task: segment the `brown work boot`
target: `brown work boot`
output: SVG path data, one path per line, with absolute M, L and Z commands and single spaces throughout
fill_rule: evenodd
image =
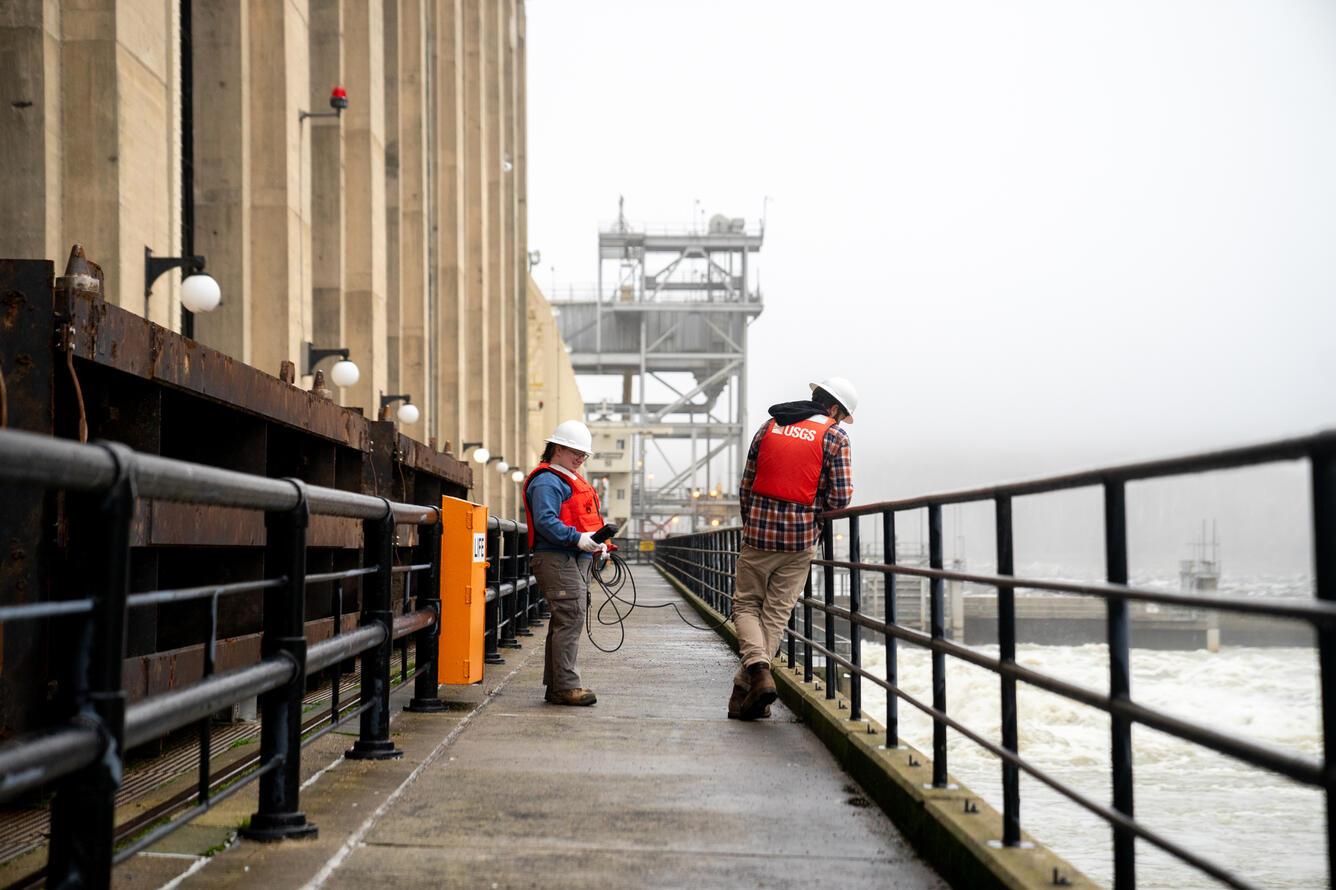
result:
M 577 706 L 584 706 L 593 705 L 596 701 L 596 696 L 592 690 L 584 688 L 578 688 L 563 690 L 555 690 L 548 688 L 545 694 L 545 701 L 555 704 Z
M 741 705 L 741 719 L 752 720 L 765 716 L 769 705 L 778 696 L 769 663 L 759 662 L 746 667 L 750 681 L 750 688 Z
M 740 686 L 735 684 L 728 704 L 728 719 L 743 719 L 743 710 L 742 705 L 748 691 Z M 771 717 L 770 707 L 767 705 L 760 716 L 765 717 Z

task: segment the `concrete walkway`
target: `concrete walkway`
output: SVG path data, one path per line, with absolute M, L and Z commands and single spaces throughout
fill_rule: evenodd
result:
M 116 870 L 117 887 L 158 886 L 189 864 L 189 873 L 175 878 L 182 887 L 363 888 L 379 885 L 435 887 L 704 888 L 874 886 L 881 888 L 946 888 L 945 883 L 910 850 L 883 813 L 869 802 L 815 737 L 777 700 L 772 719 L 747 724 L 724 717 L 736 657 L 714 632 L 687 627 L 672 609 L 639 608 L 626 623 L 626 643 L 615 653 L 598 652 L 585 638 L 579 659 L 583 678 L 600 696 L 591 708 L 567 708 L 542 702 L 542 626 L 477 686 L 442 690 L 457 705 L 450 715 L 397 714 L 391 727 L 404 759 L 377 763 L 337 759 L 350 740 L 330 733 L 303 754 L 310 780 L 302 804 L 320 830 L 318 839 L 266 845 L 242 842 L 206 860 L 140 856 Z M 187 829 L 176 849 L 186 854 L 192 832 L 205 839 L 255 809 L 250 789 Z M 704 623 L 650 567 L 635 567 L 640 603 L 674 602 L 696 624 Z M 617 627 L 595 627 L 595 636 L 605 647 L 617 643 Z

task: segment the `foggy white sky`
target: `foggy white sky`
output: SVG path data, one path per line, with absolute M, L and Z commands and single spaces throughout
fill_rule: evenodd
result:
M 853 434 L 860 501 L 1266 439 L 1336 425 L 1336 300 L 1336 4 L 1325 0 L 1120 0 L 1116 2 L 844 2 L 825 5 L 767 0 L 528 0 L 529 246 L 543 253 L 534 277 L 545 291 L 587 284 L 597 277 L 597 226 L 614 218 L 620 194 L 633 221 L 690 225 L 694 206 L 757 223 L 768 195 L 766 241 L 759 258 L 765 310 L 751 328 L 749 424 L 757 424 L 769 403 L 803 396 L 809 377 L 841 373 L 857 382 L 862 400 Z

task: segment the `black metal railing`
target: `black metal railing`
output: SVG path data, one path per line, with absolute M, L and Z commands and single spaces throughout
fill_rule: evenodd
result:
M 389 734 L 392 646 L 401 640 L 401 681 L 415 680 L 410 710 L 441 711 L 436 666 L 440 628 L 441 524 L 439 509 L 307 484 L 297 479 L 273 479 L 135 452 L 118 443 L 83 443 L 0 429 L 0 483 L 64 492 L 69 559 L 85 585 L 68 600 L 0 605 L 0 623 L 47 621 L 53 651 L 64 653 L 62 721 L 0 745 L 0 803 L 48 782 L 53 789 L 47 884 L 108 887 L 112 868 L 258 778 L 260 803 L 243 835 L 263 841 L 314 834 L 299 805 L 301 747 L 342 724 L 359 717 L 360 735 L 346 757 L 382 760 L 401 756 Z M 141 498 L 265 511 L 265 579 L 129 594 L 131 526 Z M 193 724 L 200 725 L 200 779 L 194 806 L 122 848 L 114 849 L 113 808 L 127 750 Z M 129 609 L 195 600 L 208 601 L 203 677 L 196 682 L 128 704 L 121 685 Z M 527 531 L 522 523 L 491 519 L 504 541 L 487 598 L 505 617 L 488 616 L 487 633 L 496 640 L 527 626 L 541 599 L 528 572 Z M 255 771 L 221 791 L 210 794 L 210 715 L 257 696 L 261 718 L 260 761 Z M 215 674 L 219 598 L 258 593 L 263 596 L 261 660 L 248 666 Z M 362 565 L 352 570 L 307 574 L 307 527 L 312 513 L 362 520 Z M 335 678 L 327 724 L 302 727 L 302 700 L 306 676 L 360 655 L 360 703 L 348 710 L 341 707 Z M 307 588 L 330 584 L 335 608 L 335 635 L 308 646 L 304 613 Z M 356 578 L 360 587 L 360 627 L 342 633 L 343 584 Z M 417 526 L 417 539 L 401 565 L 395 535 L 399 526 Z M 402 575 L 402 609 L 395 615 L 392 588 L 394 575 Z M 407 641 L 412 636 L 417 654 L 414 673 L 408 673 Z
M 546 601 L 540 594 L 536 579 L 531 573 L 527 525 L 523 523 L 489 516 L 487 526 L 487 570 L 486 631 L 484 657 L 486 663 L 503 664 L 500 648 L 521 648 L 520 638 L 534 635 L 529 625 L 548 616 Z
M 862 719 L 861 691 L 864 680 L 886 690 L 885 726 L 889 745 L 899 738 L 899 702 L 903 700 L 932 718 L 932 786 L 947 787 L 947 728 L 951 728 L 1001 760 L 1003 801 L 1003 846 L 1021 844 L 1019 775 L 1022 771 L 1101 818 L 1112 827 L 1114 890 L 1135 888 L 1135 840 L 1142 839 L 1228 886 L 1250 889 L 1256 885 L 1135 820 L 1131 728 L 1136 723 L 1323 791 L 1326 799 L 1328 874 L 1336 863 L 1336 748 L 1336 486 L 1336 432 L 1163 460 L 1124 465 L 1023 482 L 859 506 L 824 514 L 823 557 L 813 562 L 822 574 L 823 598 L 813 599 L 811 577 L 785 637 L 788 663 L 796 667 L 800 656 L 805 682 L 813 681 L 813 652 L 825 662 L 824 696 L 836 698 L 838 667 L 847 669 L 850 720 Z M 1312 531 L 1315 555 L 1315 600 L 1288 602 L 1197 592 L 1186 594 L 1128 586 L 1126 483 L 1292 460 L 1307 460 L 1311 468 Z M 1130 697 L 1130 602 L 1180 606 L 1297 620 L 1310 624 L 1316 633 L 1320 675 L 1323 755 L 1320 759 L 1252 741 L 1142 705 Z M 1015 498 L 1089 487 L 1102 488 L 1106 583 L 1086 583 L 1014 576 L 1012 503 Z M 1019 755 L 1016 695 L 1018 681 L 1107 713 L 1111 721 L 1111 807 L 1090 798 Z M 1095 597 L 1105 601 L 1110 680 L 1107 693 L 1017 664 L 1015 594 L 1017 587 Z M 656 563 L 719 613 L 730 616 L 739 528 L 672 537 L 657 544 Z M 942 506 L 992 502 L 995 514 L 997 574 L 972 574 L 943 568 Z M 1001 738 L 998 743 L 952 717 L 947 709 L 946 656 L 992 671 L 1000 678 Z M 997 658 L 946 638 L 944 588 L 946 581 L 970 582 L 997 590 Z M 930 620 L 927 634 L 896 622 L 895 575 L 930 579 Z M 896 515 L 913 510 L 927 510 L 929 566 L 896 564 Z M 931 652 L 931 702 L 920 701 L 900 687 L 896 651 L 901 641 Z M 834 559 L 836 522 L 846 522 L 849 553 L 862 555 L 858 518 L 877 517 L 881 524 L 883 562 Z M 870 572 L 884 576 L 884 614 L 878 618 L 861 612 L 861 578 Z M 859 640 L 864 632 L 885 642 L 886 668 L 882 677 L 862 667 Z M 834 604 L 835 571 L 848 573 L 848 608 Z M 848 658 L 837 651 L 836 622 L 847 627 Z M 813 611 L 823 614 L 824 640 L 813 638 Z

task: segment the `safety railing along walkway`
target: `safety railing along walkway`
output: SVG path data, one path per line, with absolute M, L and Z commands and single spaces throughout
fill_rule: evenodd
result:
M 940 789 L 948 784 L 948 727 L 997 757 L 1002 765 L 1003 846 L 1021 844 L 1019 775 L 1022 771 L 1105 821 L 1112 827 L 1114 890 L 1132 890 L 1136 885 L 1136 840 L 1148 842 L 1227 886 L 1252 889 L 1257 885 L 1135 819 L 1131 727 L 1138 724 L 1318 789 L 1325 795 L 1328 875 L 1336 885 L 1336 797 L 1336 575 L 1336 431 L 1316 435 L 1169 459 L 1122 465 L 1029 481 L 857 506 L 824 515 L 823 558 L 813 561 L 821 574 L 823 598 L 814 598 L 811 578 L 790 622 L 781 653 L 812 682 L 815 655 L 824 662 L 826 698 L 836 698 L 840 668 L 850 672 L 848 691 L 850 720 L 862 717 L 862 683 L 871 683 L 887 691 L 884 719 L 888 739 L 899 739 L 899 705 L 902 700 L 932 718 L 932 786 Z M 1315 554 L 1315 601 L 1284 602 L 1203 592 L 1181 593 L 1129 586 L 1126 487 L 1129 482 L 1305 459 L 1311 466 L 1312 537 Z M 1304 621 L 1315 630 L 1320 667 L 1322 758 L 1252 741 L 1139 703 L 1131 697 L 1129 604 L 1135 602 L 1215 610 Z M 1080 488 L 1102 489 L 1106 583 L 1092 583 L 1014 576 L 1013 499 Z M 1106 693 L 1016 663 L 1015 589 L 1019 588 L 1096 597 L 1105 601 L 1110 682 Z M 1020 756 L 1017 681 L 1107 713 L 1110 719 L 1112 807 L 1099 802 Z M 718 612 L 730 616 L 740 528 L 671 537 L 656 546 L 657 564 Z M 992 502 L 995 516 L 997 575 L 946 570 L 943 558 L 942 509 L 945 505 Z M 962 581 L 997 589 L 997 657 L 946 638 L 944 591 L 946 581 Z M 1000 681 L 1001 738 L 997 741 L 952 716 L 947 703 L 947 656 L 993 672 Z M 895 575 L 926 577 L 930 583 L 930 633 L 897 623 Z M 930 560 L 927 568 L 896 563 L 896 516 L 926 509 Z M 901 688 L 896 658 L 900 643 L 931 652 L 931 702 L 921 701 Z M 850 554 L 862 554 L 859 518 L 879 519 L 884 550 L 881 563 L 834 559 L 836 529 L 844 529 Z M 864 576 L 872 572 L 884 576 L 884 615 L 864 614 L 860 601 Z M 866 633 L 884 642 L 886 666 L 881 674 L 864 666 L 860 640 Z M 848 609 L 835 604 L 836 572 L 847 576 Z M 814 612 L 822 614 L 822 639 L 814 631 Z
M 63 492 L 68 534 L 64 556 L 82 587 L 52 601 L 0 605 L 0 623 L 25 622 L 50 635 L 50 650 L 62 658 L 60 721 L 0 745 L 0 803 L 44 785 L 53 788 L 47 882 L 52 886 L 109 887 L 112 868 L 258 779 L 260 804 L 243 834 L 258 841 L 307 836 L 317 831 L 300 808 L 300 748 L 357 717 L 360 735 L 346 757 L 371 760 L 401 757 L 388 733 L 393 642 L 413 636 L 417 657 L 410 711 L 444 711 L 437 693 L 442 528 L 439 509 L 308 484 L 298 479 L 273 479 L 135 452 L 115 442 L 89 444 L 0 429 L 0 483 Z M 142 498 L 263 511 L 267 517 L 264 578 L 179 589 L 130 592 L 130 543 L 136 505 Z M 119 849 L 115 847 L 114 806 L 127 751 L 192 724 L 200 726 L 199 787 L 192 807 Z M 121 685 L 128 615 L 135 608 L 193 600 L 209 603 L 203 676 L 199 681 L 128 704 Z M 490 661 L 540 614 L 541 602 L 528 571 L 527 530 L 523 524 L 491 517 L 488 524 L 489 557 L 485 648 Z M 261 722 L 260 759 L 254 771 L 220 791 L 211 792 L 209 726 L 212 714 L 258 696 Z M 219 598 L 263 594 L 261 660 L 224 673 L 214 673 Z M 362 520 L 362 566 L 344 572 L 306 573 L 306 533 L 311 514 Z M 312 585 L 361 582 L 360 627 L 340 634 L 341 615 L 334 616 L 336 635 L 309 646 L 305 636 L 305 591 Z M 340 704 L 335 685 L 328 720 L 320 727 L 302 727 L 305 677 L 360 655 L 360 701 L 353 708 Z M 405 564 L 396 564 L 396 528 L 414 525 L 419 533 Z M 403 575 L 404 611 L 393 613 L 392 590 L 395 575 Z

